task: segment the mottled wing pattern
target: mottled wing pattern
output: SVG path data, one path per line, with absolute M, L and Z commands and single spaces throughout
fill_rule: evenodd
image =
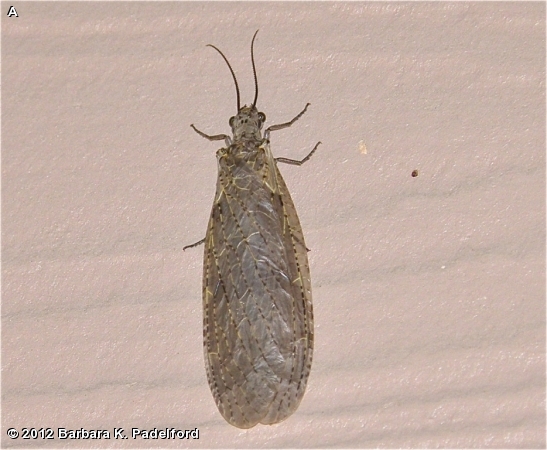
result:
M 268 144 L 264 141 L 248 148 L 226 149 L 219 150 L 219 176 L 216 194 L 205 242 L 203 297 L 204 317 L 204 350 L 209 383 L 219 410 L 228 422 L 240 428 L 250 428 L 258 423 L 271 424 L 282 421 L 296 410 L 302 398 L 311 366 L 313 341 L 313 319 L 310 275 L 304 238 L 292 200 L 270 151 Z

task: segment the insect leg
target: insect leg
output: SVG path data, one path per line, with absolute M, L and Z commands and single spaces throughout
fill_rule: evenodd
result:
M 302 116 L 310 105 L 310 103 L 307 103 L 304 109 L 295 117 L 290 121 L 282 124 L 277 125 L 273 125 L 269 127 L 265 130 L 265 137 L 268 138 L 269 136 L 270 131 L 274 131 L 289 127 Z
M 207 139 L 211 141 L 224 140 L 228 146 L 232 145 L 231 144 L 231 140 L 229 136 L 224 134 L 214 135 L 208 135 L 199 130 L 192 124 L 191 125 L 191 126 L 198 134 Z
M 275 158 L 276 161 L 288 164 L 297 165 L 299 166 L 309 160 L 316 150 L 321 143 L 322 142 L 318 142 L 312 150 L 306 157 L 301 160 L 295 160 L 287 158 L 281 157 Z
M 197 242 L 183 247 L 183 251 L 184 251 L 189 248 L 192 248 L 204 243 L 205 242 L 205 238 Z

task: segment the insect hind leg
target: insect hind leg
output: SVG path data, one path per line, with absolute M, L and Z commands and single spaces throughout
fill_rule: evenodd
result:
M 301 160 L 295 160 L 287 158 L 281 157 L 275 158 L 276 162 L 280 162 L 299 166 L 303 164 L 308 161 L 315 152 L 318 147 L 321 143 L 322 142 L 318 142 L 309 154 Z
M 187 250 L 185 249 L 196 247 L 204 243 L 205 242 L 205 238 L 204 238 L 199 241 L 195 243 L 188 245 L 187 245 L 183 247 L 183 251 Z

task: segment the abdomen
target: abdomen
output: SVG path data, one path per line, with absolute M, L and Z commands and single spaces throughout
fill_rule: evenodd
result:
M 205 241 L 203 296 L 204 318 L 204 350 L 209 384 L 220 412 L 229 423 L 240 428 L 250 428 L 258 423 L 271 424 L 282 421 L 296 410 L 303 396 L 311 365 L 313 342 L 313 319 L 310 276 L 306 249 L 299 221 L 292 200 L 276 166 L 273 177 L 267 184 L 259 175 L 245 179 L 245 188 L 239 183 L 226 182 L 218 187 Z

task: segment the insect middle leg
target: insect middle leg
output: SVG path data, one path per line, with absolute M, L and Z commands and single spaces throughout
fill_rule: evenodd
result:
M 281 157 L 279 157 L 275 158 L 276 161 L 288 164 L 297 165 L 299 166 L 309 160 L 316 150 L 321 143 L 322 142 L 318 142 L 309 154 L 301 160 L 295 160 L 287 158 Z

